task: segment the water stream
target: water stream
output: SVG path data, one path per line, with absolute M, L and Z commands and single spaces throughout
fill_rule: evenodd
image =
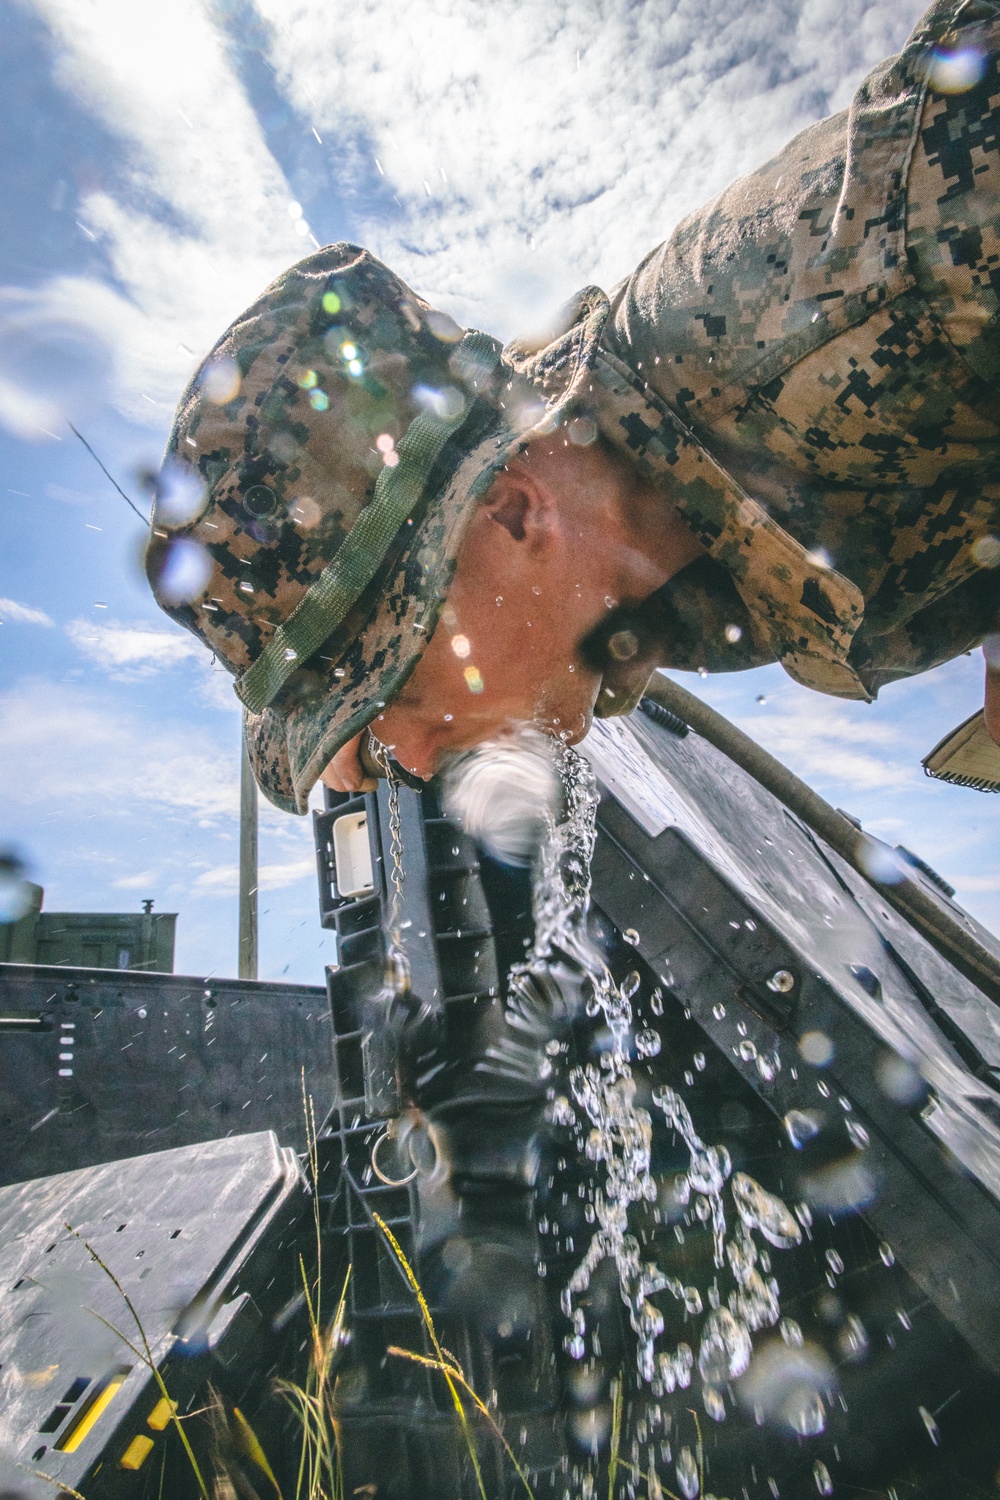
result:
M 710 1287 L 687 1286 L 645 1257 L 628 1220 L 634 1205 L 655 1203 L 660 1191 L 651 1170 L 652 1117 L 639 1103 L 629 1055 L 654 1056 L 660 1049 L 659 1033 L 648 1027 L 636 1032 L 632 1002 L 641 982 L 634 971 L 618 984 L 588 931 L 591 861 L 596 838 L 597 787 L 589 763 L 569 747 L 555 752 L 565 795 L 562 819 L 552 818 L 534 870 L 535 940 L 524 962 L 510 973 L 509 1018 L 514 1026 L 535 1031 L 540 1002 L 572 1004 L 567 975 L 577 976 L 576 994 L 592 1018 L 605 1021 L 610 1042 L 597 1059 L 571 1069 L 566 1094 L 550 1091 L 549 1115 L 555 1124 L 574 1126 L 581 1148 L 595 1169 L 592 1239 L 561 1294 L 561 1305 L 572 1326 L 564 1345 L 573 1360 L 583 1360 L 589 1346 L 585 1296 L 598 1265 L 612 1261 L 634 1334 L 639 1379 L 657 1396 L 688 1386 L 697 1370 L 705 1411 L 717 1421 L 726 1415 L 725 1386 L 745 1373 L 752 1357 L 754 1332 L 780 1322 L 779 1286 L 771 1272 L 768 1247 L 787 1248 L 799 1243 L 803 1231 L 789 1207 L 745 1173 L 734 1172 L 725 1146 L 709 1146 L 699 1136 L 683 1098 L 664 1083 L 653 1092 L 652 1103 L 688 1148 L 689 1166 L 673 1183 L 674 1198 L 712 1228 L 715 1273 Z M 677 1299 L 689 1321 L 701 1319 L 695 1344 L 668 1338 L 665 1315 L 652 1299 L 662 1291 Z M 821 1396 L 804 1385 L 800 1407 L 785 1413 L 790 1426 L 804 1435 L 822 1431 L 825 1417 Z M 688 1500 L 698 1493 L 697 1468 L 680 1456 L 675 1466 L 677 1485 Z M 784 1342 L 794 1344 L 796 1328 L 789 1322 Z

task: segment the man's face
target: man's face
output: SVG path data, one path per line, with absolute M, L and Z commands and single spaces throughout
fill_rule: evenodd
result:
M 581 655 L 581 644 L 618 604 L 638 604 L 701 550 L 683 523 L 672 519 L 660 493 L 644 497 L 626 472 L 599 447 L 573 450 L 561 437 L 533 449 L 501 474 L 471 520 L 447 602 L 430 643 L 402 692 L 372 723 L 370 730 L 404 768 L 424 779 L 435 774 L 447 752 L 463 750 L 527 723 L 574 744 L 587 734 L 602 674 Z M 336 790 L 356 791 L 364 784 L 354 740 L 335 755 L 322 778 Z
M 526 569 L 518 575 L 496 565 L 495 542 L 488 534 L 469 538 L 446 605 L 429 646 L 403 691 L 370 727 L 404 768 L 425 779 L 434 774 L 446 752 L 464 749 L 528 723 L 575 743 L 587 733 L 601 675 L 584 664 L 577 648 L 590 623 L 583 590 L 562 568 Z

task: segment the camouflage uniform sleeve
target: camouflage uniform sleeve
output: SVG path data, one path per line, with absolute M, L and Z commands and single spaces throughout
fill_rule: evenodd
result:
M 930 60 L 930 78 L 910 167 L 907 198 L 907 245 L 910 267 L 942 331 L 976 373 L 995 387 L 1000 383 L 1000 25 L 1000 5 L 986 0 L 971 0 L 955 8 L 955 23 L 945 29 Z
M 872 696 L 883 682 L 922 671 L 974 645 L 994 625 L 1000 582 L 1000 413 L 996 397 L 1000 360 L 1000 5 L 996 0 L 936 0 L 898 54 L 872 71 L 847 111 L 811 126 L 771 160 L 690 216 L 614 291 L 601 349 L 612 357 L 617 385 L 632 381 L 629 405 L 598 364 L 600 430 L 650 469 L 662 473 L 667 491 L 713 557 L 730 575 L 750 615 L 753 661 L 778 660 L 799 681 L 842 696 Z M 700 450 L 701 496 L 709 480 L 711 506 L 677 481 L 681 468 L 663 433 L 681 425 L 688 451 Z M 720 614 L 710 635 L 721 641 L 727 623 Z

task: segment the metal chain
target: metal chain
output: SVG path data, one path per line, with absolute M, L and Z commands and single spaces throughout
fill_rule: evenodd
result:
M 384 772 L 387 785 L 387 804 L 390 838 L 391 868 L 389 872 L 391 895 L 388 922 L 391 939 L 395 946 L 400 947 L 400 929 L 402 890 L 405 873 L 403 862 L 403 845 L 400 822 L 399 797 L 399 782 L 393 773 L 389 752 L 374 736 L 370 736 L 373 756 Z

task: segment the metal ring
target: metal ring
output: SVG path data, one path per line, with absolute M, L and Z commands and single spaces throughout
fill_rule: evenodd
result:
M 382 1172 L 378 1164 L 378 1151 L 385 1141 L 395 1139 L 396 1133 L 391 1127 L 387 1127 L 377 1139 L 371 1150 L 370 1159 L 372 1168 L 376 1175 L 383 1184 L 395 1188 L 409 1184 L 417 1175 L 418 1169 L 415 1164 L 413 1169 L 408 1175 L 401 1179 L 391 1179 Z

